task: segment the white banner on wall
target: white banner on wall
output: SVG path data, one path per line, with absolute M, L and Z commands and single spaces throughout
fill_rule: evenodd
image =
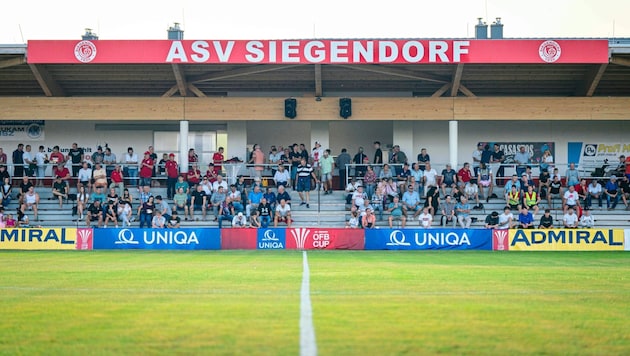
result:
M 598 176 L 604 175 L 609 176 L 620 165 L 619 157 L 622 156 L 630 156 L 630 143 L 608 142 L 593 142 L 589 143 L 579 142 L 568 142 L 568 162 L 577 164 L 584 176 L 588 176 L 592 173 Z
M 22 142 L 35 141 L 43 141 L 45 138 L 45 120 L 36 120 L 12 121 L 6 120 L 8 121 L 0 121 L 0 138 L 4 141 L 18 141 Z

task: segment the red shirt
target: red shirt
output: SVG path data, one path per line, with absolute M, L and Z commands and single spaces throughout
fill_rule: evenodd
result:
M 630 174 L 630 156 L 628 156 L 625 161 L 626 166 L 625 167 L 625 174 Z
M 50 156 L 50 162 L 55 164 L 65 162 L 65 160 L 64 155 L 59 152 L 52 152 Z
M 190 183 L 195 184 L 199 184 L 201 175 L 200 170 L 198 170 L 190 169 L 187 174 L 187 181 Z
M 222 163 L 224 162 L 224 155 L 219 152 L 215 152 L 213 155 L 213 159 L 214 169 L 213 167 L 214 172 L 218 174 L 222 167 Z
M 464 168 L 463 168 L 459 170 L 457 175 L 461 178 L 461 181 L 465 183 L 469 182 L 471 179 L 471 171 Z
M 214 183 L 216 180 L 217 175 L 216 171 L 216 167 L 215 167 L 211 170 L 207 170 L 205 176 L 208 178 L 209 182 Z
M 142 160 L 142 163 L 140 171 L 140 177 L 143 178 L 151 178 L 153 174 L 153 170 L 152 170 L 154 162 L 151 158 L 147 158 Z
M 177 162 L 173 160 L 168 160 L 165 164 L 165 169 L 169 178 L 177 178 L 179 174 L 179 170 Z
M 68 168 L 64 167 L 61 169 L 60 169 L 57 167 L 53 167 L 53 176 L 58 176 L 63 178 L 61 179 L 68 179 L 70 175 Z
M 120 172 L 116 170 L 115 170 L 111 172 L 111 177 L 112 182 L 116 183 L 120 183 L 123 182 L 123 177 L 122 172 Z

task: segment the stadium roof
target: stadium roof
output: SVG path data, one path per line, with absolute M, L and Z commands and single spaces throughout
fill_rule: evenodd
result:
M 158 97 L 181 96 L 202 97 L 321 96 L 436 97 L 462 96 L 499 97 L 547 96 L 552 97 L 595 96 L 630 96 L 630 40 L 626 39 L 609 40 L 609 63 L 515 63 L 494 64 L 472 63 L 384 64 L 256 64 L 232 63 L 228 64 L 142 63 L 137 64 L 97 63 L 31 63 L 27 61 L 29 53 L 26 45 L 0 45 L 0 96 L 97 97 Z

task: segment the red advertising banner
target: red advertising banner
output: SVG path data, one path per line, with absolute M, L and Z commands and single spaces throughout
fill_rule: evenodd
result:
M 93 242 L 94 234 L 93 229 L 89 228 L 78 228 L 76 231 L 76 250 L 93 250 Z
M 320 228 L 292 228 L 287 230 L 286 237 L 286 249 L 338 249 L 363 250 L 365 246 L 364 231 L 360 229 Z
M 498 230 L 493 230 L 492 234 L 493 246 L 493 250 L 498 251 L 505 251 L 509 250 L 509 230 L 507 229 L 502 229 Z
M 226 229 L 221 229 L 221 249 L 257 249 L 257 229 L 239 228 L 228 228 Z
M 382 40 L 371 39 L 361 40 L 314 40 L 307 40 L 112 40 L 77 41 L 73 40 L 28 40 L 27 63 L 52 63 L 143 64 L 178 63 L 201 64 L 420 64 L 452 63 L 501 64 L 581 63 L 609 63 L 608 40 L 551 40 L 539 39 L 517 40 L 426 39 Z

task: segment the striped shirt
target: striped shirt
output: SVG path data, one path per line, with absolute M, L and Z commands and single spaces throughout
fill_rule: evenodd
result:
M 309 164 L 304 165 L 306 166 L 300 165 L 297 168 L 297 176 L 302 178 L 311 176 L 313 169 L 311 165 Z

